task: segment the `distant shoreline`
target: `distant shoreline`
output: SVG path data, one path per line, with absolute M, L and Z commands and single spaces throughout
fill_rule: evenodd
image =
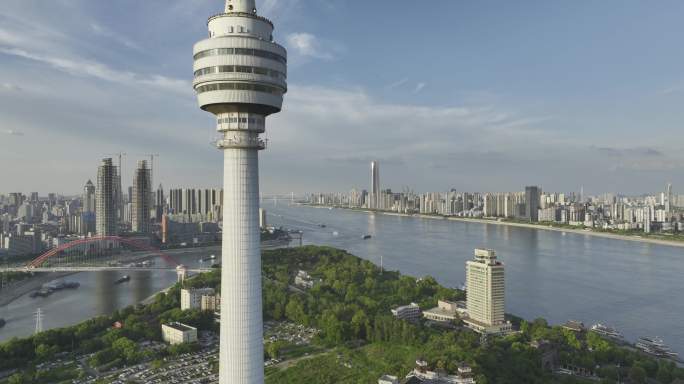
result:
M 334 208 L 366 213 L 387 215 L 388 216 L 410 217 L 422 219 L 455 221 L 472 223 L 498 225 L 540 230 L 586 235 L 611 239 L 653 244 L 658 245 L 684 248 L 684 241 L 675 241 L 625 235 L 603 232 L 598 232 L 588 228 L 584 229 L 565 228 L 555 227 L 549 225 L 520 223 L 487 219 L 470 218 L 450 216 L 449 217 L 423 214 L 411 214 L 383 211 L 379 211 L 357 208 L 353 208 L 337 206 L 328 206 L 305 204 L 301 205 L 317 208 Z

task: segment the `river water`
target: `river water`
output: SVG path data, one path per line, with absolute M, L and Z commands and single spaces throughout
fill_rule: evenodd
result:
M 382 260 L 384 267 L 417 277 L 431 275 L 444 285 L 458 287 L 465 281 L 465 262 L 473 257 L 474 248 L 485 247 L 494 249 L 505 264 L 506 282 L 506 311 L 527 319 L 543 317 L 553 324 L 559 324 L 571 319 L 582 321 L 589 326 L 598 322 L 617 327 L 629 341 L 642 336 L 659 336 L 681 356 L 684 352 L 684 248 L 673 247 L 603 238 L 587 235 L 497 225 L 374 214 L 349 210 L 291 206 L 269 202 L 265 206 L 270 224 L 303 229 L 304 243 L 323 244 L 341 248 L 377 264 Z M 360 239 L 365 233 L 373 236 L 368 240 Z
M 65 277 L 61 280 L 80 283 L 79 289 L 58 291 L 45 298 L 33 298 L 25 295 L 6 306 L 0 308 L 0 318 L 5 318 L 7 325 L 0 329 L 0 342 L 15 337 L 22 337 L 30 335 L 36 330 L 36 312 L 39 307 L 43 314 L 43 329 L 57 328 L 76 324 L 93 317 L 104 314 L 111 314 L 116 310 L 142 301 L 174 284 L 178 278 L 175 271 L 157 270 L 159 271 L 135 271 L 131 272 L 111 271 L 79 273 Z M 208 259 L 212 253 L 220 258 L 220 251 L 215 247 L 206 249 L 174 251 L 167 252 L 178 262 L 190 267 L 209 266 L 209 261 L 200 262 L 200 259 Z M 129 282 L 115 284 L 116 280 L 125 275 L 132 277 Z M 155 258 L 156 266 L 162 266 L 165 262 L 159 258 Z
M 677 352 L 684 355 L 684 298 L 684 249 L 680 248 L 595 237 L 588 235 L 486 224 L 394 216 L 337 209 L 326 209 L 266 202 L 263 207 L 267 210 L 269 224 L 304 230 L 304 243 L 338 247 L 378 264 L 382 261 L 385 267 L 418 277 L 430 275 L 446 286 L 460 286 L 465 280 L 465 262 L 472 257 L 474 247 L 494 248 L 506 267 L 506 311 L 528 319 L 543 317 L 556 325 L 570 319 L 583 321 L 588 325 L 600 322 L 619 328 L 630 341 L 640 336 L 660 336 Z M 58 292 L 45 299 L 31 299 L 27 295 L 0 309 L 0 317 L 9 321 L 0 331 L 0 341 L 16 336 L 30 335 L 35 327 L 34 312 L 39 306 L 45 315 L 43 323 L 45 329 L 75 324 L 85 319 L 139 302 L 174 283 L 177 277 L 174 272 L 139 272 L 130 273 L 131 282 L 117 285 L 113 283 L 123 272 L 78 273 L 65 279 L 82 283 L 78 290 Z M 199 259 L 218 252 L 215 248 L 172 256 L 188 266 L 199 266 Z M 361 240 L 364 234 L 373 235 L 370 240 Z

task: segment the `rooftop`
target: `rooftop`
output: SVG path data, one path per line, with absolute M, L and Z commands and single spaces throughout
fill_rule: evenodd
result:
M 194 330 L 196 331 L 197 329 L 193 327 L 177 322 L 171 322 L 173 323 L 163 324 L 166 326 L 182 332 L 186 332 Z

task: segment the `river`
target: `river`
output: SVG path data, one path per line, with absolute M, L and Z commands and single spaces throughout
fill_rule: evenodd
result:
M 104 314 L 110 314 L 121 308 L 138 303 L 174 284 L 177 279 L 176 271 L 158 271 L 135 271 L 131 272 L 111 271 L 78 273 L 62 278 L 62 280 L 80 283 L 80 288 L 73 290 L 64 290 L 56 292 L 45 298 L 32 298 L 27 295 L 22 296 L 8 305 L 0 308 L 0 317 L 7 321 L 6 327 L 0 328 L 0 342 L 15 337 L 24 337 L 32 334 L 36 328 L 35 312 L 39 307 L 43 314 L 43 329 L 57 328 L 76 324 L 90 318 Z M 209 266 L 209 261 L 199 263 L 201 259 L 207 259 L 213 254 L 220 258 L 218 246 L 193 250 L 173 250 L 166 252 L 179 262 L 190 267 Z M 116 284 L 115 281 L 126 274 L 131 277 L 129 282 Z M 165 262 L 160 258 L 155 258 L 156 265 L 160 266 Z
M 358 256 L 379 264 L 382 255 L 384 267 L 417 277 L 431 275 L 444 285 L 458 287 L 465 281 L 465 262 L 473 257 L 474 248 L 485 247 L 494 249 L 505 264 L 506 278 L 506 311 L 527 319 L 543 317 L 553 324 L 561 324 L 570 319 L 582 321 L 589 326 L 598 322 L 617 327 L 629 341 L 642 336 L 659 336 L 680 355 L 684 354 L 684 249 L 675 247 L 597 237 L 591 235 L 487 224 L 386 215 L 340 209 L 327 209 L 268 202 L 265 206 L 270 224 L 304 230 L 304 244 L 323 244 L 345 249 Z M 360 239 L 365 233 L 373 236 L 368 240 Z
M 616 327 L 630 340 L 643 336 L 660 336 L 677 352 L 684 355 L 684 298 L 684 249 L 659 245 L 596 237 L 588 235 L 488 224 L 385 215 L 338 209 L 328 209 L 269 202 L 264 203 L 269 224 L 304 231 L 304 244 L 328 245 L 341 248 L 377 264 L 382 260 L 384 267 L 417 277 L 430 275 L 446 286 L 460 286 L 465 280 L 465 262 L 472 257 L 474 247 L 493 248 L 506 265 L 506 311 L 528 319 L 543 317 L 557 325 L 570 319 L 583 321 L 588 325 L 600 322 Z M 70 276 L 65 280 L 81 282 L 79 290 L 58 292 L 46 299 L 33 299 L 25 296 L 0 309 L 0 317 L 9 321 L 0 331 L 0 341 L 16 336 L 30 335 L 35 328 L 34 312 L 39 306 L 45 315 L 43 323 L 45 329 L 65 326 L 139 302 L 174 283 L 176 279 L 175 272 L 132 272 L 130 283 L 115 285 L 114 281 L 124 273 L 118 272 L 81 273 Z M 205 249 L 173 256 L 188 266 L 199 266 L 199 259 L 219 251 L 215 249 Z M 373 236 L 368 240 L 361 239 L 366 233 Z

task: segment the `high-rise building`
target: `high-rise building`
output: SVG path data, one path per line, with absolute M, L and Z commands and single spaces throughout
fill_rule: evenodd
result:
M 150 217 L 152 196 L 151 185 L 151 175 L 150 170 L 147 165 L 147 161 L 143 160 L 138 162 L 134 177 L 132 191 L 132 231 L 140 233 L 150 233 Z
M 380 185 L 379 166 L 378 161 L 371 161 L 371 203 L 369 208 L 374 209 L 381 209 L 380 200 L 381 202 L 380 193 Z
M 84 187 L 82 199 L 82 203 L 80 220 L 79 233 L 83 235 L 91 234 L 96 232 L 96 188 L 92 181 L 88 180 Z
M 667 213 L 672 212 L 673 200 L 672 184 L 668 183 L 666 187 L 665 197 L 664 208 Z
M 467 306 L 468 318 L 463 320 L 467 326 L 480 333 L 493 334 L 505 333 L 511 330 L 511 325 L 505 321 L 505 295 L 504 266 L 497 258 L 494 250 L 486 249 L 475 249 L 474 259 L 466 262 Z
M 264 384 L 261 270 L 259 215 L 259 182 L 258 151 L 266 148 L 266 143 L 260 136 L 265 130 L 266 117 L 281 110 L 284 94 L 286 90 L 287 53 L 284 47 L 275 43 L 273 37 L 274 23 L 257 14 L 256 0 L 226 0 L 224 12 L 208 19 L 209 37 L 194 45 L 194 87 L 200 108 L 217 116 L 217 129 L 222 136 L 216 144 L 224 153 L 224 184 L 220 344 L 219 363 L 219 383 Z
M 154 218 L 156 222 L 160 222 L 163 214 L 164 214 L 165 200 L 164 190 L 162 184 L 160 184 L 156 191 L 155 198 L 155 216 Z
M 540 188 L 536 186 L 527 186 L 525 189 L 525 218 L 532 222 L 538 222 L 538 213 L 540 201 Z
M 117 199 L 117 184 L 119 180 L 117 172 L 117 168 L 113 165 L 111 158 L 105 158 L 98 169 L 96 195 L 96 233 L 100 236 L 113 236 L 118 234 Z
M 96 189 L 94 185 L 91 180 L 88 180 L 84 187 L 83 197 L 82 212 L 93 213 L 96 211 Z

